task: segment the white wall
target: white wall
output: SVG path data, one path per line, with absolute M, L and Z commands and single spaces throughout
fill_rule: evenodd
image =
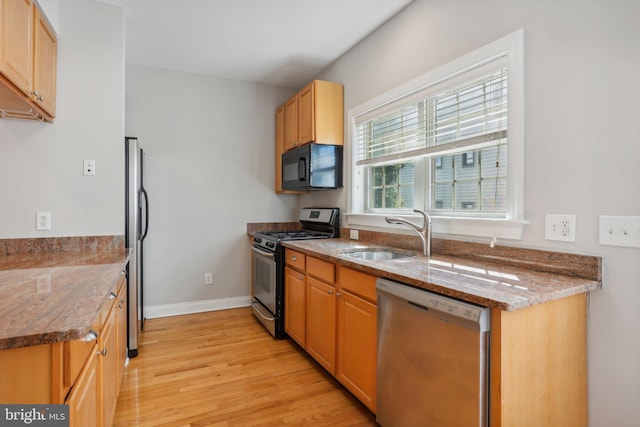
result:
M 145 183 L 150 199 L 150 229 L 145 245 L 145 307 L 203 300 L 249 296 L 250 254 L 246 226 L 247 222 L 287 221 L 295 219 L 296 196 L 277 196 L 274 192 L 274 157 L 275 109 L 292 94 L 293 90 L 132 65 L 127 67 L 126 82 L 126 134 L 138 137 L 145 151 Z M 204 286 L 204 272 L 213 272 L 213 286 Z
M 124 150 L 123 146 L 124 124 L 124 24 L 121 8 L 91 1 L 81 0 L 65 0 L 58 5 L 60 33 L 58 41 L 57 98 L 57 120 L 52 124 L 10 119 L 0 119 L 0 238 L 100 235 L 124 234 Z M 37 210 L 52 211 L 52 231 L 35 231 L 35 219 Z M 82 173 L 84 158 L 96 159 L 97 175 L 85 178 Z
M 640 2 L 633 0 L 608 1 L 604 0 L 541 1 L 521 0 L 415 0 L 414 2 L 324 71 L 319 77 L 345 83 L 345 111 L 378 95 L 520 28 L 525 28 L 526 58 L 526 126 L 525 212 L 531 224 L 526 226 L 523 239 L 514 245 L 599 255 L 604 259 L 604 289 L 592 293 L 589 339 L 590 426 L 624 427 L 640 424 L 640 250 L 598 245 L 597 215 L 640 215 L 640 168 L 637 163 L 640 158 L 640 105 L 634 95 L 640 93 L 640 51 L 638 47 Z M 544 213 L 577 214 L 576 243 L 544 241 Z M 300 198 L 299 205 L 337 205 L 347 209 L 345 189 L 307 195 Z

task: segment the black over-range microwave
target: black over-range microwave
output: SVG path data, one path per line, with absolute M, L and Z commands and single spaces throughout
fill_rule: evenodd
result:
M 310 143 L 286 152 L 282 154 L 282 185 L 284 190 L 318 190 L 342 188 L 343 146 Z

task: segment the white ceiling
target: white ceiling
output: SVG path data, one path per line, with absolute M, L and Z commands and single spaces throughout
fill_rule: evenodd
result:
M 293 88 L 300 88 L 318 73 L 413 0 L 148 0 L 101 0 L 107 3 L 120 5 L 124 7 L 126 39 L 126 62 L 136 64 Z

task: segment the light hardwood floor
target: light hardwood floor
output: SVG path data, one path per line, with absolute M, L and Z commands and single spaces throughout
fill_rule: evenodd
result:
M 249 307 L 236 309 L 148 320 L 141 338 L 139 356 L 130 360 L 119 397 L 114 426 L 274 426 L 285 425 L 376 426 L 374 415 L 369 411 L 303 351 L 289 340 L 274 340 L 254 318 Z

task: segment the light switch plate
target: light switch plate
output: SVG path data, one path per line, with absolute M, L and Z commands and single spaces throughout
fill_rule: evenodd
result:
M 605 245 L 625 247 L 640 248 L 640 216 L 607 216 L 603 215 L 599 217 L 599 244 Z

